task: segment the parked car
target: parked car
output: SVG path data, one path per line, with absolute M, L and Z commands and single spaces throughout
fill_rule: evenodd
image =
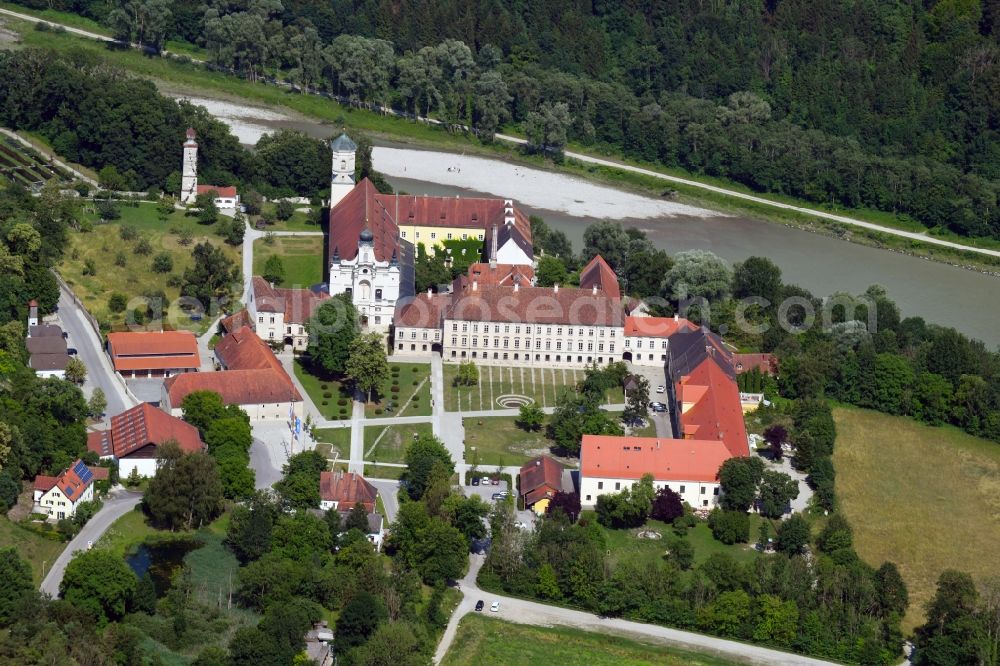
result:
M 75 356 L 79 353 L 77 349 L 72 347 L 68 347 L 67 350 L 67 354 L 70 356 Z
M 499 485 L 500 481 L 499 477 L 494 477 L 491 482 L 493 486 L 494 485 Z
M 475 611 L 480 612 L 483 610 L 484 606 L 484 601 L 482 600 L 478 600 L 475 606 Z
M 656 389 L 656 394 L 661 394 L 665 393 L 665 386 L 663 385 L 658 385 Z
M 481 480 L 483 486 L 484 485 L 490 485 L 490 479 L 491 478 L 483 476 Z
M 479 477 L 473 477 L 471 483 L 472 486 L 478 486 L 480 485 L 480 481 Z
M 495 501 L 501 498 L 501 493 L 494 493 L 491 495 L 491 499 Z
M 491 611 L 494 612 L 498 612 L 500 608 L 500 602 L 498 601 L 494 601 L 491 605 Z

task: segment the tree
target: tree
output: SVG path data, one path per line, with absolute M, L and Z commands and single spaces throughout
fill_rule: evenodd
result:
M 766 517 L 774 519 L 780 518 L 784 513 L 790 501 L 798 497 L 799 492 L 798 483 L 787 474 L 771 470 L 765 470 L 761 478 L 759 496 L 760 513 Z
M 551 499 L 546 509 L 546 515 L 553 515 L 560 512 L 566 515 L 570 522 L 575 522 L 580 514 L 581 506 L 579 495 L 575 492 L 566 492 L 558 491 Z
M 65 368 L 65 374 L 66 380 L 75 384 L 81 384 L 85 381 L 87 373 L 86 365 L 77 357 L 71 357 Z
M 781 460 L 783 456 L 783 451 L 782 446 L 788 439 L 788 433 L 786 428 L 780 422 L 769 426 L 764 430 L 763 435 L 764 439 L 769 445 L 771 453 L 776 460 Z
M 376 332 L 359 336 L 352 342 L 345 366 L 345 377 L 352 382 L 355 388 L 366 395 L 367 401 L 371 400 L 373 392 L 389 379 L 389 368 L 387 360 L 384 338 Z
M 94 390 L 88 403 L 88 413 L 94 418 L 98 419 L 102 417 L 107 407 L 107 400 L 103 391 L 101 388 L 97 387 Z
M 173 261 L 171 255 L 165 251 L 155 256 L 152 263 L 152 270 L 157 273 L 170 273 L 173 269 Z
M 226 408 L 222 400 L 221 395 L 214 391 L 204 390 L 189 393 L 182 401 L 182 413 L 185 421 L 198 428 L 201 433 L 206 434 L 210 426 L 216 421 L 225 417 L 226 413 Z
M 217 308 L 220 301 L 224 304 L 229 297 L 235 285 L 239 284 L 240 272 L 231 259 L 219 248 L 206 241 L 196 245 L 192 253 L 194 263 L 192 267 L 185 270 L 183 277 L 184 283 L 181 290 L 182 295 L 197 298 L 206 309 L 212 311 L 213 300 Z
M 478 385 L 479 379 L 479 373 L 478 366 L 471 361 L 467 361 L 459 363 L 458 371 L 453 381 L 455 386 L 474 386 Z
M 909 604 L 908 590 L 895 564 L 891 562 L 884 562 L 875 573 L 875 588 L 880 609 L 884 616 L 893 613 L 901 617 L 905 612 Z
M 323 519 L 305 511 L 298 511 L 292 515 L 280 516 L 274 526 L 271 538 L 272 548 L 271 552 L 281 557 L 301 562 L 322 562 L 329 553 L 332 542 L 330 531 L 326 523 Z
M 150 615 L 156 614 L 157 599 L 157 595 L 154 582 L 148 571 L 142 577 L 138 578 L 135 593 L 129 603 L 131 609 Z
M 280 255 L 271 255 L 265 262 L 263 273 L 263 278 L 270 283 L 275 284 L 281 284 L 285 276 L 285 269 Z
M 653 475 L 645 474 L 637 485 L 623 489 L 620 493 L 614 493 L 599 495 L 595 507 L 598 520 L 602 525 L 616 529 L 637 527 L 643 525 L 650 513 L 654 496 L 653 483 Z
M 534 403 L 522 405 L 519 410 L 519 415 L 517 419 L 517 425 L 523 429 L 530 432 L 538 431 L 542 426 L 544 419 L 544 411 Z
M 174 529 L 182 527 L 188 529 L 205 525 L 222 512 L 223 489 L 216 463 L 211 456 L 201 453 L 184 454 L 175 443 L 169 442 L 159 447 L 157 470 L 143 498 L 144 507 L 154 522 Z
M 710 251 L 698 250 L 691 250 L 675 254 L 673 266 L 666 275 L 664 285 L 667 297 L 683 305 L 686 300 L 703 298 L 710 303 L 722 300 L 729 294 L 732 284 L 732 270 L 725 261 Z
M 668 523 L 672 523 L 675 519 L 684 515 L 684 508 L 680 495 L 673 491 L 667 486 L 663 486 L 656 491 L 649 514 L 652 519 Z
M 441 520 L 432 518 L 426 527 L 420 532 L 414 553 L 419 571 L 424 582 L 430 585 L 460 578 L 465 569 L 468 559 L 469 544 L 462 532 Z
M 620 425 L 604 411 L 599 408 L 590 397 L 566 390 L 558 397 L 556 409 L 549 419 L 548 430 L 549 437 L 554 440 L 557 446 L 568 453 L 578 453 L 583 434 L 608 435 L 623 435 Z
M 246 453 L 249 449 L 253 440 L 251 428 L 247 420 L 238 416 L 223 416 L 219 414 L 208 426 L 203 437 L 210 453 L 225 448 L 230 447 L 242 453 Z M 202 392 L 211 395 L 219 395 L 212 392 Z
M 255 472 L 249 465 L 249 457 L 247 453 L 238 449 L 231 445 L 227 445 L 218 448 L 210 453 L 218 465 L 219 478 L 222 485 L 223 496 L 229 499 L 241 500 L 249 496 L 254 492 L 255 484 Z
M 123 559 L 107 550 L 98 549 L 78 552 L 66 567 L 60 586 L 60 596 L 74 607 L 84 610 L 93 615 L 101 626 L 124 616 L 127 604 L 135 592 L 137 580 L 135 575 Z
M 152 246 L 146 237 L 140 237 L 134 247 L 134 253 L 141 256 L 147 256 L 152 253 Z
M 127 307 L 127 300 L 126 296 L 118 292 L 113 292 L 109 298 L 108 304 L 108 308 L 111 312 L 116 313 L 124 312 Z
M 270 495 L 264 492 L 257 492 L 244 503 L 235 507 L 232 512 L 226 538 L 227 544 L 240 561 L 244 565 L 261 557 L 271 549 L 271 538 L 273 527 L 279 515 L 279 508 Z
M 425 662 L 414 626 L 404 621 L 395 621 L 380 624 L 370 636 L 367 642 L 353 651 L 354 663 L 360 666 L 420 666 Z
M 790 645 L 796 637 L 798 630 L 799 611 L 795 602 L 791 600 L 785 601 L 771 594 L 765 594 L 758 598 L 759 617 L 753 633 L 753 639 L 757 641 L 784 646 Z
M 759 457 L 747 457 L 731 458 L 725 461 L 719 470 L 719 476 L 722 494 L 719 501 L 722 508 L 733 511 L 747 511 L 752 505 L 757 494 L 757 489 L 764 472 L 764 463 Z
M 667 541 L 668 559 L 676 564 L 680 570 L 686 570 L 690 569 L 694 561 L 695 550 L 691 542 L 684 538 L 676 536 L 670 536 Z
M 336 632 L 337 638 L 336 647 L 341 654 L 346 653 L 351 649 L 364 644 L 387 617 L 387 613 L 381 600 L 373 596 L 368 591 L 360 590 L 343 608 L 336 624 Z
M 541 287 L 549 287 L 559 284 L 566 284 L 567 280 L 567 270 L 565 265 L 562 260 L 555 256 L 545 255 L 538 260 L 538 267 L 536 271 L 537 285 Z
M 403 475 L 406 490 L 410 497 L 415 500 L 422 498 L 432 480 L 436 468 L 449 479 L 454 472 L 454 464 L 450 454 L 442 442 L 432 435 L 421 435 L 407 446 L 405 457 L 407 468 Z
M 708 522 L 713 534 L 714 538 L 723 543 L 730 545 L 736 543 L 748 543 L 750 536 L 749 515 L 743 511 L 735 511 L 723 510 L 716 508 L 710 513 Z
M 278 220 L 287 220 L 291 218 L 294 213 L 294 206 L 289 200 L 281 199 L 276 205 L 275 214 Z M 324 163 L 324 169 L 326 166 Z M 325 177 L 324 179 L 323 178 L 325 184 Z
M 756 297 L 766 299 L 773 307 L 777 307 L 781 299 L 781 270 L 770 259 L 753 256 L 735 266 L 733 274 L 733 296 L 739 299 Z
M 283 468 L 284 478 L 280 481 L 274 484 L 286 507 L 296 509 L 306 509 L 318 507 L 320 501 L 319 486 L 321 472 L 327 470 L 328 462 L 318 452 L 312 450 L 300 452 L 291 456 Z
M 776 545 L 776 549 L 781 552 L 791 555 L 799 554 L 809 542 L 810 534 L 810 527 L 808 521 L 799 514 L 793 514 L 780 525 L 777 536 Z
M 908 397 L 914 384 L 914 372 L 909 360 L 895 354 L 887 353 L 877 354 L 875 361 L 875 401 L 881 411 L 898 415 L 907 413 L 910 407 Z
M 246 221 L 242 212 L 237 211 L 233 218 L 223 225 L 219 230 L 220 235 L 222 235 L 226 243 L 232 246 L 241 246 L 244 240 L 246 229 Z
M 623 414 L 623 422 L 635 425 L 639 424 L 648 417 L 648 409 L 647 398 L 649 395 L 649 382 L 644 376 L 636 376 L 637 388 L 633 389 L 627 397 L 627 404 Z
M 528 138 L 529 145 L 540 152 L 551 153 L 555 156 L 561 156 L 567 140 L 567 133 L 573 121 L 567 104 L 563 102 L 544 103 L 539 106 L 538 111 L 532 111 L 527 114 L 524 124 L 524 131 Z
M 348 294 L 340 294 L 323 302 L 316 310 L 307 324 L 308 340 L 308 353 L 311 361 L 327 372 L 339 374 L 345 372 L 351 348 L 360 331 L 357 312 Z
M 219 195 L 214 190 L 206 193 L 197 194 L 194 205 L 197 210 L 197 220 L 199 224 L 206 225 L 214 224 L 218 219 L 218 208 L 215 202 L 215 198 Z
M 28 563 L 20 557 L 16 549 L 12 546 L 0 549 L 0 579 L 3 583 L 0 587 L 0 627 L 8 627 L 16 618 L 16 611 L 22 599 L 34 593 L 31 569 Z

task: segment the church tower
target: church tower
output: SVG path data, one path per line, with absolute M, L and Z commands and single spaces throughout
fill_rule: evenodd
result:
M 332 172 L 330 206 L 331 210 L 352 190 L 355 184 L 354 177 L 357 145 L 343 132 L 339 137 L 332 140 L 330 144 L 332 155 Z
M 197 152 L 198 146 L 195 140 L 195 130 L 189 127 L 186 134 L 186 140 L 183 146 L 183 153 L 182 176 L 180 200 L 182 204 L 193 204 L 197 195 Z

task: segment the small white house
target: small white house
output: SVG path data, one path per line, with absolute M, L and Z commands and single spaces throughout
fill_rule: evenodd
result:
M 221 212 L 225 212 L 229 211 L 234 212 L 239 208 L 240 198 L 235 186 L 225 186 L 197 185 L 197 194 L 215 193 L 215 197 L 214 201 L 216 206 Z
M 94 475 L 81 460 L 77 460 L 71 467 L 55 477 L 40 475 L 34 479 L 34 512 L 46 515 L 50 521 L 74 517 L 77 508 L 82 502 L 91 501 L 94 497 Z

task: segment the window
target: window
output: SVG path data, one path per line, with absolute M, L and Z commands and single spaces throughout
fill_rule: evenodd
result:
M 484 240 L 484 234 L 479 234 L 477 239 L 481 241 Z
M 420 238 L 420 234 L 419 231 L 417 232 L 415 232 L 415 238 L 418 239 Z
M 473 337 L 472 340 L 472 346 L 474 347 L 478 346 L 478 341 L 477 337 Z
M 291 326 L 287 326 L 286 328 L 286 332 L 287 334 L 291 334 L 292 332 L 292 328 Z
M 583 351 L 583 344 L 584 343 L 580 342 L 578 344 L 578 351 Z
M 299 334 L 301 335 L 305 333 L 304 328 L 303 326 L 299 326 Z
M 587 350 L 588 352 L 592 352 L 593 350 L 593 344 L 592 342 L 588 342 L 587 345 Z
M 431 232 L 431 238 L 432 240 L 436 239 L 436 234 L 435 232 Z
M 453 331 L 457 331 L 458 329 L 458 325 L 457 323 L 453 323 L 452 325 L 452 329 Z
M 719 487 L 715 487 L 713 491 L 713 495 L 718 496 L 720 491 Z
M 472 330 L 474 333 L 478 333 L 478 324 L 473 324 L 473 328 Z
M 609 343 L 609 351 L 612 353 L 616 352 L 615 351 L 615 343 Z
M 411 333 L 411 339 L 415 339 L 416 335 L 416 331 L 414 330 L 412 330 Z
M 620 482 L 616 482 L 615 485 L 615 491 L 620 490 L 620 486 L 621 486 Z
M 661 345 L 661 348 L 665 350 L 666 348 L 667 350 L 667 341 L 664 340 Z
M 535 348 L 536 350 L 541 349 L 541 341 L 540 339 L 536 339 L 535 344 Z
M 505 325 L 504 328 L 504 332 L 505 334 L 509 334 L 510 332 L 510 327 L 509 325 Z
M 375 291 L 375 296 L 376 300 L 382 300 L 383 296 L 383 290 L 380 288 L 376 288 Z
M 274 335 L 274 331 L 272 330 L 270 330 L 269 333 L 269 338 L 273 339 L 275 337 Z
M 641 349 L 642 347 L 642 342 L 640 339 L 638 342 L 637 340 L 636 347 L 637 349 Z
M 260 315 L 258 318 L 258 323 L 264 323 L 264 319 L 263 315 Z
M 457 336 L 452 336 L 451 340 L 451 344 L 454 345 L 458 344 L 457 343 Z
M 599 490 L 603 489 L 603 481 L 599 481 L 597 486 Z
M 462 327 L 462 331 L 463 333 L 468 331 L 468 324 L 464 322 L 463 321 Z
M 447 238 L 448 240 L 452 240 L 452 233 L 448 232 L 450 233 L 447 233 Z
M 422 331 L 422 340 L 426 341 L 428 338 L 428 334 L 425 330 L 423 333 Z
M 404 344 L 403 343 L 399 343 L 398 348 L 399 350 L 403 350 L 404 346 Z
M 545 347 L 546 351 L 552 350 L 551 349 L 551 341 L 547 340 L 545 342 Z
M 345 289 L 345 293 L 349 295 L 351 295 L 353 291 L 353 289 L 352 287 L 348 287 Z
M 556 344 L 556 349 L 557 351 L 561 351 L 562 347 L 561 346 L 561 341 L 557 341 Z
M 517 337 L 514 341 L 514 348 L 519 348 L 520 339 L 518 338 Z
M 508 338 L 504 338 L 503 341 L 503 347 L 506 348 L 508 347 L 509 340 Z
M 603 342 L 598 344 L 598 351 L 603 352 L 604 350 L 604 344 Z
M 530 334 L 531 332 L 531 326 L 525 326 L 525 332 L 526 334 Z
M 461 340 L 462 347 L 463 346 L 467 346 L 467 337 L 463 336 Z
M 679 493 L 683 494 L 686 490 L 686 486 L 685 485 L 681 485 L 680 488 Z
M 401 237 L 405 239 L 407 236 L 405 231 L 401 232 Z
M 462 236 L 462 240 L 467 240 L 468 237 L 466 233 L 463 233 Z
M 272 316 L 270 318 L 270 323 L 273 324 L 275 323 L 275 318 L 276 317 Z
M 708 506 L 708 500 L 706 499 L 707 500 L 703 500 L 702 506 Z
M 551 335 L 552 331 L 552 327 L 550 326 L 548 327 L 546 327 L 546 333 L 547 335 Z
M 591 495 L 587 495 L 586 498 L 587 501 L 590 501 L 591 499 Z
M 706 489 L 703 485 L 701 488 L 700 486 L 700 494 L 704 495 L 706 493 Z

